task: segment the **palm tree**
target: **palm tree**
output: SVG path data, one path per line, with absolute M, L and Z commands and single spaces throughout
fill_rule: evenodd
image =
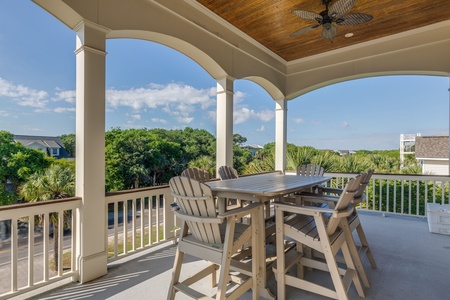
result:
M 189 162 L 188 167 L 193 168 L 197 168 L 206 170 L 209 172 L 210 178 L 215 178 L 215 163 L 214 159 L 210 156 L 203 155 Z
M 71 197 L 75 195 L 75 173 L 73 168 L 71 167 L 58 164 L 53 164 L 43 172 L 35 173 L 30 176 L 28 181 L 21 187 L 20 192 L 26 201 L 31 202 L 45 201 L 55 199 L 59 199 Z M 58 213 L 50 213 L 50 220 L 53 226 L 54 257 L 55 269 L 56 271 L 58 268 L 58 255 L 59 251 L 58 246 L 58 218 L 65 216 L 58 216 Z
M 318 154 L 318 150 L 312 147 L 308 146 L 299 146 L 295 147 L 288 147 L 286 157 L 286 169 L 289 170 L 297 170 L 298 167 L 307 164 L 311 163 L 311 160 Z

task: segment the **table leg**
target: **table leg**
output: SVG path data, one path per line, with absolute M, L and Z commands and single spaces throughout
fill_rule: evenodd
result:
M 266 265 L 266 254 L 265 247 L 266 243 L 265 220 L 265 210 L 261 208 L 261 212 L 258 216 L 258 227 L 257 225 L 258 231 L 258 257 L 256 258 L 259 262 L 259 275 L 258 277 L 260 289 L 260 297 L 266 299 L 271 299 L 273 300 L 277 298 L 272 294 L 267 285 L 268 275 Z

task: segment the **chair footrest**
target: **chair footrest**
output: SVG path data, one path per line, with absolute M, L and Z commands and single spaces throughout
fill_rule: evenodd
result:
M 297 252 L 295 248 L 295 247 L 286 252 L 285 259 L 285 268 L 284 273 L 286 273 L 288 271 L 300 261 L 303 255 L 301 252 Z M 277 261 L 276 259 L 273 263 L 272 268 L 275 275 L 276 275 L 277 269 Z
M 205 299 L 209 300 L 209 299 L 213 300 L 214 299 L 193 289 L 183 284 L 179 283 L 173 286 L 173 288 L 182 293 L 185 294 L 194 299 Z
M 352 283 L 354 275 L 355 275 L 356 271 L 352 269 L 347 269 L 343 279 L 343 284 L 346 291 L 348 291 Z

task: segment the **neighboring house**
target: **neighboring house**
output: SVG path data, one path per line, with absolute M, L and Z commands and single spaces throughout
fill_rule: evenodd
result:
M 335 150 L 335 152 L 336 152 L 341 156 L 351 155 L 355 154 L 355 151 L 349 150 Z
M 449 175 L 449 136 L 416 136 L 415 141 L 415 156 L 416 158 L 422 166 L 422 174 L 445 175 Z
M 60 138 L 58 137 L 36 136 L 14 135 L 14 141 L 19 142 L 24 146 L 29 148 L 38 149 L 44 151 L 48 156 L 52 156 L 56 158 L 68 158 L 67 153 Z
M 264 148 L 262 147 L 264 146 L 262 146 L 255 144 L 244 144 L 239 147 L 247 149 L 252 153 L 253 157 L 256 153 L 258 151 Z
M 415 134 L 400 134 L 400 162 L 401 168 L 403 168 L 405 159 L 405 155 L 411 154 L 415 154 L 415 140 L 417 136 L 421 136 L 421 133 L 417 133 Z

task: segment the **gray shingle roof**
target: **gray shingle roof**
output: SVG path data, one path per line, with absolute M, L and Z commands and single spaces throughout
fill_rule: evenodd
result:
M 33 144 L 38 144 L 45 148 L 50 149 L 60 149 L 57 158 L 64 158 L 68 157 L 67 153 L 61 140 L 60 137 L 38 136 L 18 135 L 14 135 L 14 141 L 19 142 L 23 145 L 27 147 L 28 147 Z
M 449 158 L 449 136 L 417 136 L 415 140 L 415 158 Z

